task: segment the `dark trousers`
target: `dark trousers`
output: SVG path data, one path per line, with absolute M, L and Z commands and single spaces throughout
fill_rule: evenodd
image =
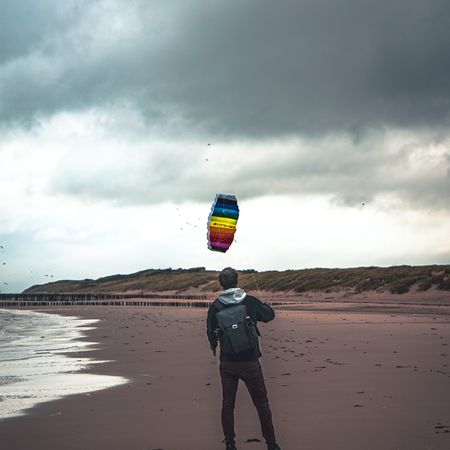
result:
M 263 436 L 268 444 L 276 442 L 271 412 L 268 401 L 267 392 L 261 367 L 258 359 L 253 361 L 222 361 L 219 368 L 221 377 L 223 397 L 221 419 L 226 442 L 231 442 L 235 439 L 234 420 L 234 412 L 236 395 L 239 379 L 243 380 L 250 394 L 259 416 Z

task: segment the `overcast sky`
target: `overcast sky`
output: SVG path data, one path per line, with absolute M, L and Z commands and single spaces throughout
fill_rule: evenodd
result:
M 450 32 L 450 3 L 445 0 L 280 0 L 276 2 L 266 0 L 146 0 L 108 1 L 2 0 L 0 22 L 0 246 L 0 291 L 11 292 L 50 280 L 88 278 L 152 268 L 205 266 L 214 270 L 230 264 L 239 268 L 273 269 L 450 263 Z M 208 251 L 206 243 L 206 221 L 216 192 L 235 193 L 241 210 L 235 242 L 225 255 Z

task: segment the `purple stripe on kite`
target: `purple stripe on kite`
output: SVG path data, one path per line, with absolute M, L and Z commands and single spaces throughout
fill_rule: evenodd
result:
M 212 241 L 211 242 L 211 247 L 216 247 L 220 248 L 227 249 L 230 247 L 231 243 L 216 242 Z

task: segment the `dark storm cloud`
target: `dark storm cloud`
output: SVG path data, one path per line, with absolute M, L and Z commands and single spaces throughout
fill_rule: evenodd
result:
M 243 198 L 272 194 L 318 193 L 333 196 L 337 202 L 355 205 L 385 195 L 422 208 L 448 208 L 449 173 L 450 67 L 450 5 L 449 1 L 389 0 L 283 0 L 203 1 L 199 0 L 57 1 L 3 1 L 0 17 L 0 127 L 29 125 L 65 112 L 93 111 L 113 124 L 104 134 L 124 143 L 125 151 L 110 157 L 100 136 L 95 135 L 86 156 L 78 147 L 48 179 L 49 193 L 138 204 L 188 200 L 209 201 L 211 192 L 231 190 Z M 205 163 L 205 152 L 185 148 L 186 141 L 201 142 L 216 142 L 223 154 L 233 154 L 234 158 Z M 412 136 L 404 151 L 392 151 L 392 129 Z M 131 151 L 136 144 L 153 140 L 171 142 L 175 148 L 143 146 Z M 297 139 L 309 148 L 295 148 Z M 283 141 L 290 151 L 283 153 Z
M 2 1 L 0 19 L 0 64 L 4 65 L 11 61 L 24 57 L 37 50 L 43 50 L 69 28 L 78 24 L 83 12 L 83 2 L 79 1 L 75 4 L 71 1 L 57 3 L 53 1 L 45 0 L 40 1 L 30 0 L 20 0 L 18 1 Z
M 124 103 L 140 112 L 150 125 L 180 118 L 188 131 L 191 127 L 225 137 L 234 136 L 260 137 L 287 134 L 320 134 L 335 130 L 345 130 L 357 136 L 362 130 L 379 127 L 444 127 L 448 125 L 450 95 L 450 26 L 450 3 L 445 0 L 399 0 L 395 2 L 384 0 L 301 0 L 223 2 L 215 1 L 189 1 L 71 2 L 62 10 L 60 1 L 26 2 L 16 1 L 2 3 L 0 54 L 0 120 L 26 122 L 62 111 L 111 106 Z

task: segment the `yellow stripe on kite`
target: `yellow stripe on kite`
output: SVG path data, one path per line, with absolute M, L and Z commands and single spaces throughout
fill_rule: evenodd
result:
M 236 226 L 234 225 L 224 223 L 216 222 L 211 222 L 210 225 L 210 229 L 214 229 L 215 228 L 220 229 L 229 230 L 234 232 L 236 230 Z
M 235 225 L 237 224 L 237 220 L 236 219 L 220 217 L 218 216 L 212 216 L 210 221 L 211 225 L 213 222 L 216 223 L 232 225 L 236 226 Z

